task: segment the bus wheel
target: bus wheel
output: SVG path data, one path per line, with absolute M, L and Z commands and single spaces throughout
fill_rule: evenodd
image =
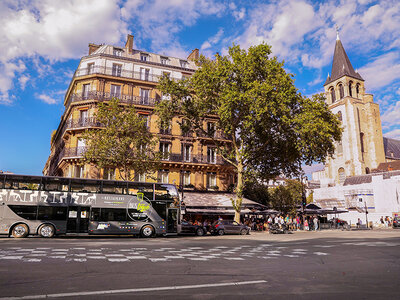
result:
M 154 228 L 150 225 L 146 225 L 142 227 L 141 232 L 141 236 L 145 238 L 152 237 L 154 234 Z
M 14 226 L 11 233 L 14 238 L 24 238 L 29 235 L 27 234 L 29 233 L 28 226 L 24 224 L 18 224 Z
M 55 229 L 53 225 L 48 224 L 44 224 L 42 225 L 41 225 L 38 231 L 39 235 L 44 238 L 49 238 L 53 237 L 55 233 Z

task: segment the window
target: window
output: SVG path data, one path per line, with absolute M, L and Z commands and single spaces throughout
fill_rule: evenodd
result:
M 85 110 L 80 110 L 79 126 L 82 127 L 86 125 L 88 121 L 88 111 L 87 109 Z
M 89 65 L 88 63 L 88 69 L 87 67 L 88 74 L 93 74 L 94 72 L 95 74 L 94 69 L 95 64 L 94 63 L 90 63 Z
M 360 84 L 357 84 L 356 87 L 356 97 L 359 98 L 360 88 Z
M 207 187 L 209 188 L 217 186 L 216 181 L 216 173 L 214 172 L 208 172 L 207 175 Z
M 34 206 L 12 205 L 7 206 L 17 215 L 22 218 L 29 220 L 35 220 L 37 215 L 37 206 Z
M 213 136 L 216 130 L 216 124 L 213 122 L 207 122 L 207 132 L 209 136 Z
M 186 62 L 188 61 L 180 60 L 180 64 L 182 68 L 187 68 L 188 63 Z
M 134 180 L 138 182 L 146 182 L 146 175 L 145 173 L 141 173 L 135 172 L 135 176 Z
M 162 183 L 168 183 L 168 180 L 169 170 L 159 170 L 158 175 L 158 181 Z
M 150 90 L 148 89 L 142 89 L 141 87 L 140 92 L 140 104 L 148 105 L 149 104 L 149 100 Z
M 342 84 L 340 84 L 339 87 L 340 99 L 344 98 L 344 89 Z
M 77 149 L 77 156 L 79 156 L 83 154 L 86 148 L 85 140 L 84 140 L 80 138 L 78 138 Z
M 112 84 L 110 88 L 110 95 L 111 97 L 120 98 L 121 96 L 121 86 L 119 85 L 114 85 Z
M 148 61 L 149 60 L 149 56 L 147 54 L 143 53 L 141 53 L 140 57 L 141 61 Z
M 334 88 L 332 87 L 330 90 L 331 100 L 333 104 L 336 100 L 336 97 Z
M 162 159 L 167 160 L 169 159 L 169 153 L 170 147 L 170 143 L 162 142 L 160 142 L 160 147 L 159 149 L 162 156 Z
M 100 215 L 100 221 L 106 222 L 111 221 L 125 221 L 127 220 L 127 216 L 126 214 L 127 210 L 125 209 L 105 208 L 101 208 Z
M 75 166 L 75 172 L 74 177 L 79 178 L 84 178 L 84 166 L 77 166 L 79 165 Z
M 122 66 L 123 65 L 117 64 L 113 64 L 112 69 L 112 76 L 116 76 L 119 77 L 121 76 Z
M 160 132 L 161 134 L 165 134 L 167 135 L 171 134 L 171 125 L 169 122 L 168 124 L 164 122 L 161 122 L 160 127 Z
M 161 64 L 168 65 L 169 64 L 169 60 L 168 57 L 162 57 L 160 58 Z
M 90 84 L 84 84 L 82 90 L 82 100 L 87 100 L 89 98 L 90 88 Z
M 367 166 L 365 170 L 366 172 L 366 174 L 370 174 L 370 170 Z
M 339 183 L 342 184 L 343 184 L 346 178 L 345 172 L 344 168 L 339 168 L 338 173 L 339 179 Z
M 207 147 L 207 162 L 210 163 L 215 164 L 216 162 L 216 148 L 212 147 Z
M 364 134 L 362 131 L 360 134 L 360 144 L 361 152 L 364 153 Z
M 43 206 L 39 206 L 38 209 L 38 220 L 66 220 L 67 218 L 67 207 L 61 207 Z
M 148 129 L 149 129 L 149 119 L 150 121 L 149 115 L 145 114 L 139 114 L 139 118 L 140 117 L 145 120 L 145 124 Z
M 343 146 L 342 141 L 339 141 L 337 144 L 337 154 L 342 154 L 343 152 Z
M 164 72 L 166 71 L 162 72 L 162 74 L 169 78 L 170 78 L 171 74 L 170 72 Z
M 352 97 L 352 83 L 350 80 L 349 85 L 349 96 Z
M 150 69 L 144 68 L 140 68 L 140 79 L 145 81 L 149 81 L 149 77 Z
M 184 186 L 190 185 L 191 183 L 190 178 L 191 172 L 189 171 L 185 171 L 183 174 L 183 182 Z
M 183 159 L 185 162 L 189 162 L 191 159 L 191 151 L 192 147 L 191 145 L 183 144 L 182 147 L 183 151 L 182 155 L 183 153 Z
M 337 114 L 339 120 L 342 122 L 342 114 L 340 110 Z
M 123 49 L 122 51 L 122 49 L 114 48 L 113 51 L 113 55 L 116 56 L 122 56 Z
M 115 170 L 110 168 L 104 168 L 103 173 L 103 179 L 110 180 L 115 180 Z

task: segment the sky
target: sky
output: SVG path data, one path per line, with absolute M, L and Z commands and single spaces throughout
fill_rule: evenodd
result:
M 338 26 L 340 38 L 353 66 L 365 80 L 366 92 L 374 94 L 374 101 L 380 105 L 383 136 L 400 139 L 400 44 L 400 2 L 396 0 L 377 1 L 363 0 L 313 1 L 299 0 L 260 1 L 188 0 L 25 0 L 0 0 L 0 18 L 2 22 L 0 29 L 0 170 L 21 174 L 41 175 L 46 161 L 50 153 L 50 135 L 57 127 L 64 109 L 63 98 L 81 57 L 88 54 L 88 43 L 101 43 L 124 46 L 127 33 L 134 34 L 134 49 L 185 58 L 196 48 L 209 58 L 217 52 L 224 54 L 233 43 L 245 48 L 265 42 L 272 46 L 273 55 L 285 63 L 285 69 L 294 75 L 295 85 L 302 94 L 309 96 L 323 91 L 323 84 L 330 71 Z M 313 166 L 305 171 L 309 172 L 322 166 Z

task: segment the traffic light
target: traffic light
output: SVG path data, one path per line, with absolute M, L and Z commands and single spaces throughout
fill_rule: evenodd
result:
M 307 204 L 307 200 L 305 195 L 303 192 L 302 197 L 302 207 L 305 207 Z

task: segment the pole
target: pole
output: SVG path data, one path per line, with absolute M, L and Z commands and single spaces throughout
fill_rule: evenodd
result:
M 366 201 L 365 202 L 365 207 L 366 221 L 366 228 L 368 228 L 368 211 Z

